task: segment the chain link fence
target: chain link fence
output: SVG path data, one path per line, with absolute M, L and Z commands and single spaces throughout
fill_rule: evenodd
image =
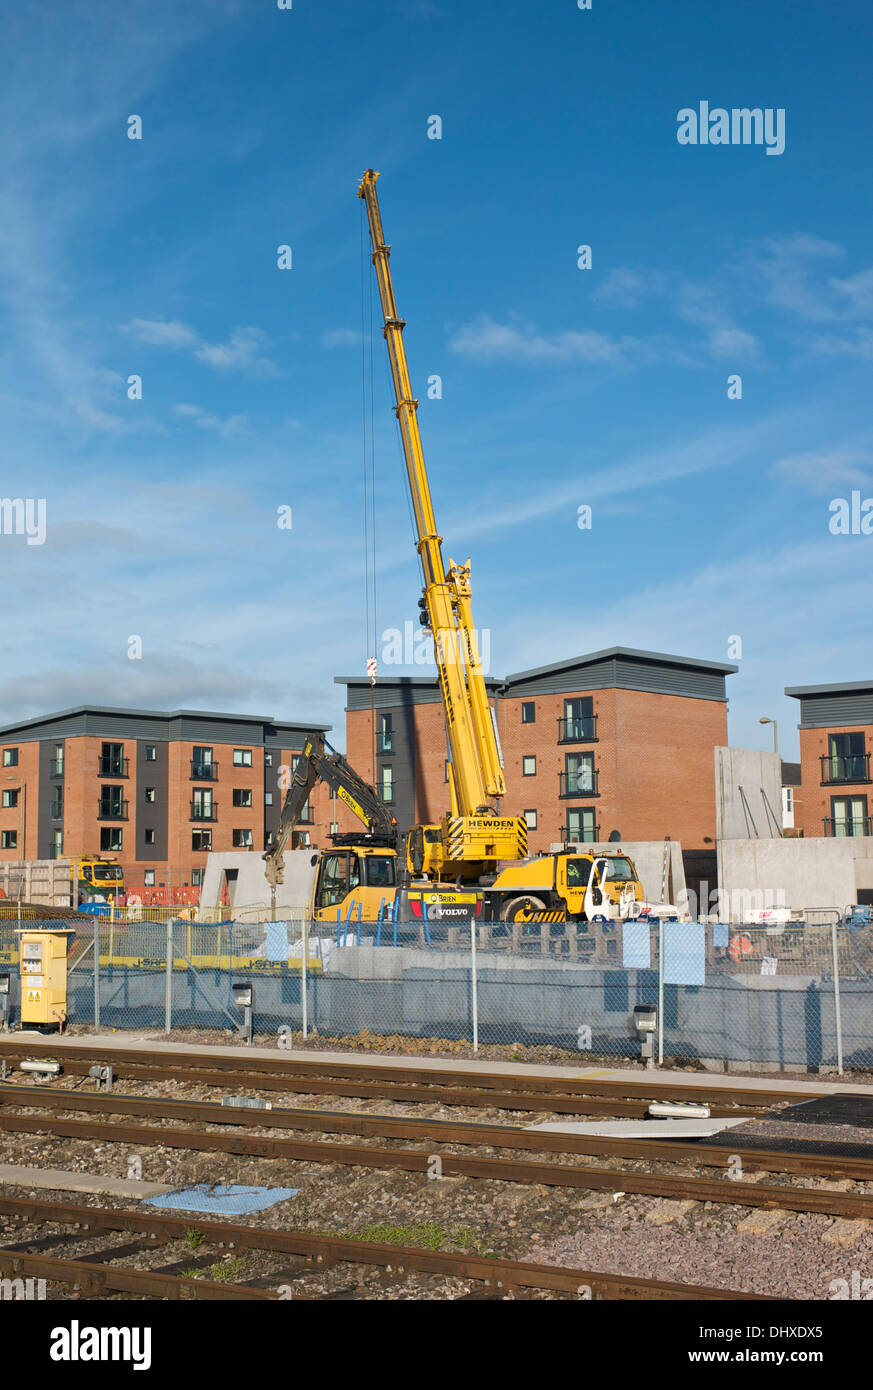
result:
M 304 1031 L 324 1039 L 430 1039 L 474 1049 L 489 1047 L 558 1049 L 586 1061 L 639 1060 L 646 1040 L 633 1023 L 636 1005 L 658 1008 L 653 1060 L 710 1067 L 759 1065 L 811 1071 L 873 1068 L 873 922 L 840 920 L 835 909 L 795 921 L 753 926 L 705 922 L 479 923 L 474 936 L 469 924 L 340 922 L 335 924 L 232 919 L 199 921 L 178 914 L 159 921 L 130 915 L 21 920 L 21 927 L 72 927 L 68 953 L 68 1021 L 107 1029 L 235 1029 L 243 1021 L 231 994 L 233 983 L 252 981 L 254 1025 L 258 1032 Z M 0 918 L 0 970 L 9 972 L 12 1019 L 19 1017 L 17 919 Z

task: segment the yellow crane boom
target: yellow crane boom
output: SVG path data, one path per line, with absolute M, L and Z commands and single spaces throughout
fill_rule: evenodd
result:
M 498 859 L 516 858 L 526 853 L 526 823 L 519 817 L 501 817 L 490 802 L 505 795 L 505 781 L 471 613 L 470 560 L 459 566 L 449 557 L 447 570 L 442 559 L 441 537 L 437 532 L 417 418 L 417 401 L 413 396 L 403 339 L 404 321 L 398 313 L 376 190 L 377 171 L 367 170 L 357 191 L 365 202 L 395 396 L 395 412 L 399 423 L 424 579 L 423 603 L 433 638 L 449 743 L 452 813 L 437 827 L 415 827 L 409 841 L 415 847 L 413 870 L 473 879 L 495 865 Z

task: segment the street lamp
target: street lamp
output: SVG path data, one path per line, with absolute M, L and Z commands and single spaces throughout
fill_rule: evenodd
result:
M 763 725 L 772 724 L 773 726 L 774 753 L 778 754 L 778 726 L 776 720 L 768 717 L 761 717 L 758 722 Z

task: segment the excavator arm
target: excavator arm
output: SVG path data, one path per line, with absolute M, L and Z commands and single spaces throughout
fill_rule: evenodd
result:
M 264 854 L 265 872 L 274 900 L 276 887 L 283 882 L 285 848 L 295 827 L 299 824 L 302 812 L 316 784 L 322 781 L 350 808 L 366 828 L 366 839 L 370 843 L 396 848 L 396 822 L 376 791 L 352 768 L 343 755 L 333 749 L 321 733 L 313 733 L 307 737 L 287 789 L 278 827 L 273 842 Z M 335 843 L 344 841 L 342 836 L 333 836 Z M 352 838 L 358 843 L 363 838 L 360 834 Z

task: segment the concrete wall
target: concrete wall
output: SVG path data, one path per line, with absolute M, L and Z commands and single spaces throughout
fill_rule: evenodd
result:
M 215 907 L 220 905 L 225 872 L 230 869 L 238 874 L 236 880 L 228 884 L 231 907 L 242 908 L 260 904 L 267 908 L 271 904 L 270 887 L 266 879 L 264 862 L 259 852 L 231 851 L 209 853 L 200 899 L 201 907 Z M 284 857 L 284 882 L 277 887 L 277 904 L 286 916 L 303 917 L 311 901 L 315 872 L 311 863 L 313 849 L 300 850 L 286 850 Z
M 782 764 L 778 754 L 738 748 L 716 747 L 714 751 L 715 764 L 716 818 L 716 839 L 780 838 L 782 827 Z
M 873 841 L 865 837 L 834 839 L 817 838 L 760 840 L 728 839 L 720 843 L 720 888 L 730 891 L 732 903 L 741 894 L 774 893 L 773 901 L 799 910 L 835 907 L 841 909 L 857 901 L 858 890 L 873 885 Z

